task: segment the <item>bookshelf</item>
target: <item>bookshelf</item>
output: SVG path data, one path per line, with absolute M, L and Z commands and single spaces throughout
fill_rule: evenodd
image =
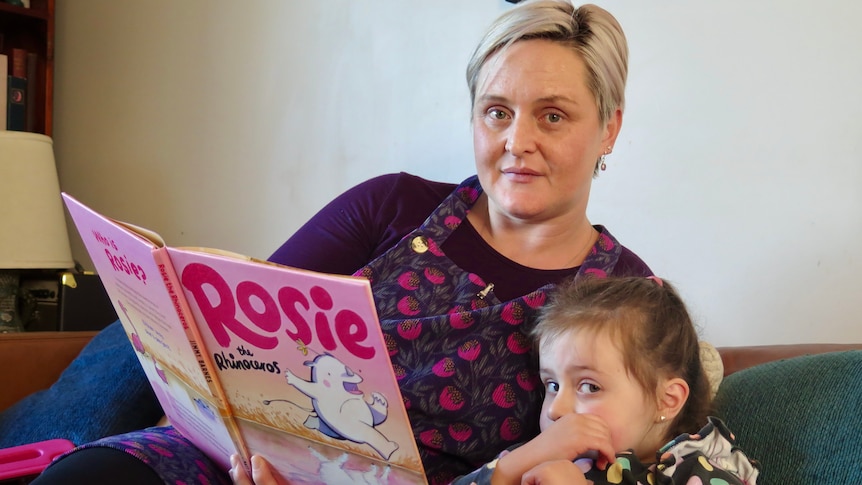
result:
M 11 64 L 12 49 L 17 48 L 36 54 L 35 71 L 35 80 L 28 82 L 28 100 L 30 104 L 27 109 L 27 113 L 32 115 L 28 122 L 29 131 L 52 136 L 53 85 L 54 63 L 54 18 L 55 0 L 31 0 L 29 9 L 0 1 L 0 53 L 8 55 Z

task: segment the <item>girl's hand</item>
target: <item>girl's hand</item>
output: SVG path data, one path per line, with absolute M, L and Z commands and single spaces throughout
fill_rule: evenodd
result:
M 610 434 L 610 430 L 604 420 L 597 416 L 589 414 L 578 414 L 572 413 L 561 417 L 553 423 L 525 446 L 529 445 L 535 441 L 548 452 L 544 461 L 551 461 L 555 459 L 562 459 L 572 461 L 577 458 L 587 456 L 595 459 L 598 466 L 603 469 L 609 464 L 614 462 L 616 451 L 613 447 Z
M 533 468 L 524 474 L 521 483 L 523 485 L 586 485 L 591 482 L 587 481 L 581 469 L 570 460 L 557 460 L 544 463 Z
M 598 467 L 603 468 L 616 459 L 610 436 L 610 431 L 604 420 L 594 415 L 572 413 L 561 417 L 536 437 L 499 459 L 492 476 L 492 485 L 512 485 L 520 483 L 524 474 L 543 463 L 561 460 L 570 462 L 580 457 L 589 456 L 595 459 Z
M 256 454 L 251 457 L 252 475 L 250 479 L 241 464 L 238 455 L 235 454 L 230 457 L 231 468 L 229 473 L 234 485 L 282 485 L 282 482 L 276 478 L 266 460 Z

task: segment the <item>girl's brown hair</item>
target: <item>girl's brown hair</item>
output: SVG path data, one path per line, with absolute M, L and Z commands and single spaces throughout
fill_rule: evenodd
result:
M 540 312 L 538 323 L 531 335 L 541 344 L 552 341 L 572 331 L 608 332 L 611 340 L 617 343 L 627 371 L 649 395 L 655 395 L 660 378 L 679 377 L 686 381 L 690 390 L 688 400 L 669 426 L 667 440 L 684 433 L 695 432 L 705 423 L 710 404 L 709 385 L 701 364 L 698 335 L 684 303 L 671 283 L 654 277 L 611 277 L 607 278 L 585 278 L 559 286 Z

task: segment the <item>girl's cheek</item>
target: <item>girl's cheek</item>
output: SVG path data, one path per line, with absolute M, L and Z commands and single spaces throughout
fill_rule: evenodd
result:
M 573 411 L 576 413 L 580 414 L 588 411 L 585 410 L 589 409 L 589 406 L 585 405 L 582 401 L 576 401 L 578 402 L 573 402 Z
M 588 403 L 578 402 L 575 406 L 575 412 L 579 414 L 593 414 L 601 416 L 601 406 L 592 403 Z
M 539 424 L 540 428 L 540 432 L 544 432 L 552 423 L 552 421 L 544 416 L 541 416 Z

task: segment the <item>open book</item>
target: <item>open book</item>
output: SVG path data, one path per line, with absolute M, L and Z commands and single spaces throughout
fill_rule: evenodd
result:
M 143 367 L 172 425 L 227 471 L 231 453 L 239 453 L 248 470 L 251 453 L 268 458 L 274 469 L 292 484 L 319 483 L 425 484 L 423 469 L 377 317 L 367 279 L 319 273 L 292 268 L 217 250 L 167 247 L 157 233 L 99 215 L 67 194 L 62 196 Z

